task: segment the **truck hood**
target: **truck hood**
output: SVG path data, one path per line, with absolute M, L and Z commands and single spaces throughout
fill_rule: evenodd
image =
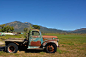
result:
M 45 38 L 57 38 L 57 36 L 49 36 L 44 35 L 44 36 L 41 37 Z
M 57 40 L 58 39 L 57 36 L 44 36 L 46 35 L 42 36 L 43 37 L 43 41 L 51 40 L 54 41 L 52 40 Z

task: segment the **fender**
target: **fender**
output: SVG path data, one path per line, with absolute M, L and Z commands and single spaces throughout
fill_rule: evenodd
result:
M 45 46 L 47 45 L 45 44 L 52 43 L 56 44 L 57 48 L 59 46 L 57 41 L 50 40 L 48 41 L 43 42 L 43 46 Z

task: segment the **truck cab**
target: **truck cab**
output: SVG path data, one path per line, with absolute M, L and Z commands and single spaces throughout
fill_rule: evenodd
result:
M 9 39 L 5 40 L 6 47 L 6 51 L 9 53 L 16 53 L 19 48 L 20 47 L 24 46 L 28 47 L 24 49 L 37 49 L 44 50 L 45 48 L 46 52 L 51 53 L 55 53 L 57 49 L 58 45 L 59 47 L 58 43 L 59 39 L 58 40 L 57 36 L 42 36 L 41 32 L 37 29 L 31 29 L 28 34 L 28 39 L 20 39 L 16 38 L 14 39 Z

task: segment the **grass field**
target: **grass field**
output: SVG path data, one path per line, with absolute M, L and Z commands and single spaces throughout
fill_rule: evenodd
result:
M 61 47 L 57 48 L 57 52 L 55 53 L 49 54 L 51 53 L 47 53 L 43 51 L 38 51 L 38 49 L 36 53 L 36 50 L 28 50 L 28 52 L 23 51 L 19 51 L 16 53 L 7 53 L 3 51 L 0 51 L 0 57 L 86 57 L 86 34 L 65 34 L 67 35 L 63 34 L 58 34 L 52 33 L 49 33 L 45 34 L 42 35 L 48 35 L 57 36 L 59 39 L 59 46 Z M 1 41 L 8 38 L 25 38 L 21 35 L 16 35 L 18 36 L 0 36 L 0 39 Z

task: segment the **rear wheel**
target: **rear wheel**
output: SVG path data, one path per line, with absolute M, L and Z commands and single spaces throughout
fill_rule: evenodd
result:
M 11 43 L 7 45 L 7 52 L 10 53 L 16 53 L 18 49 L 18 46 L 16 44 L 12 43 Z
M 57 46 L 54 44 L 50 44 L 46 46 L 46 52 L 49 53 L 55 53 L 57 49 Z

